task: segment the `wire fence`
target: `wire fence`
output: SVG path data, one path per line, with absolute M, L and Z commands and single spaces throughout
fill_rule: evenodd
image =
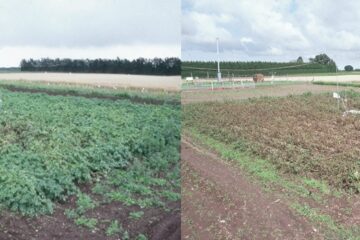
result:
M 283 85 L 288 84 L 300 83 L 305 82 L 314 81 L 314 79 L 311 75 L 305 78 L 301 77 L 287 76 L 263 76 L 263 79 L 259 79 L 256 83 L 254 80 L 254 76 L 245 76 L 230 74 L 222 77 L 219 82 L 217 78 L 211 77 L 207 78 L 189 77 L 182 80 L 182 90 L 203 89 L 215 90 L 218 89 L 226 89 L 249 88 L 255 88 L 261 86 Z

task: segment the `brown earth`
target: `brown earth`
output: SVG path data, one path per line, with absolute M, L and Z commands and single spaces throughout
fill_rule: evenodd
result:
M 45 215 L 32 218 L 4 212 L 0 214 L 0 240 L 77 240 L 81 239 L 92 240 L 116 240 L 122 238 L 122 233 L 111 236 L 106 236 L 106 230 L 112 221 L 117 220 L 130 235 L 130 239 L 135 239 L 139 233 L 145 234 L 149 239 L 156 240 L 168 239 L 171 240 L 178 240 L 181 238 L 180 233 L 181 220 L 180 219 L 180 201 L 168 204 L 169 211 L 159 208 L 141 209 L 144 213 L 143 217 L 138 220 L 128 220 L 129 213 L 135 211 L 140 211 L 139 207 L 134 206 L 130 207 L 118 202 L 101 202 L 99 206 L 92 210 L 90 210 L 84 215 L 88 218 L 94 218 L 98 219 L 98 223 L 95 229 L 91 230 L 84 227 L 77 226 L 73 219 L 69 219 L 65 214 L 65 209 L 74 209 L 76 198 L 71 196 L 65 203 L 57 204 L 55 212 L 51 216 Z M 90 188 L 84 191 L 90 194 Z
M 184 138 L 182 145 L 182 207 L 182 235 L 184 239 L 340 239 L 337 233 L 330 233 L 325 225 L 316 222 L 312 224 L 308 218 L 298 217 L 289 206 L 294 202 L 304 203 L 325 216 L 330 216 L 338 228 L 356 229 L 360 224 L 360 195 L 343 193 L 340 197 L 329 195 L 323 195 L 322 200 L 318 201 L 310 195 L 306 197 L 295 196 L 280 186 L 271 186 L 271 193 L 263 191 L 257 181 L 231 163 L 223 161 L 215 154 L 206 149 L 199 147 L 190 139 Z M 269 135 L 270 129 L 277 129 L 278 135 L 273 134 L 267 139 L 271 146 L 279 134 L 284 133 L 284 129 L 290 121 L 297 122 L 290 128 L 292 133 L 299 129 L 299 116 L 309 120 L 310 109 L 306 108 L 297 113 L 289 114 L 281 111 L 285 106 L 277 103 L 275 109 L 263 108 L 269 110 L 268 115 L 254 110 L 246 111 L 233 111 L 238 106 L 234 103 L 234 108 L 225 108 L 226 104 L 218 103 L 219 109 L 212 109 L 200 117 L 191 116 L 187 117 L 192 123 L 184 127 L 199 128 L 223 138 L 228 136 L 223 127 L 230 128 L 229 132 L 253 133 L 256 139 Z M 276 96 L 283 97 L 290 94 L 299 95 L 306 92 L 319 93 L 337 91 L 336 86 L 322 86 L 302 83 L 275 87 L 267 86 L 252 89 L 220 90 L 216 91 L 202 90 L 182 92 L 182 104 L 211 101 L 226 102 L 231 105 L 227 100 L 238 100 L 267 96 Z M 314 141 L 307 139 L 310 144 L 323 145 L 333 139 L 330 133 L 334 123 L 340 123 L 344 125 L 340 135 L 349 134 L 348 122 L 336 122 L 337 117 L 319 121 L 319 116 L 323 119 L 324 112 L 322 106 L 321 111 L 313 118 L 319 123 L 304 127 L 300 133 L 309 132 L 308 136 L 323 137 L 323 140 Z M 194 105 L 188 105 L 197 116 L 207 106 L 212 104 L 204 104 L 197 109 Z M 255 124 L 256 119 L 264 119 L 272 125 L 259 130 L 263 122 Z M 338 152 L 343 153 L 341 146 L 332 144 L 331 153 Z M 360 231 L 355 229 L 351 239 L 358 239 Z M 352 140 L 348 140 L 346 148 L 352 150 L 354 145 Z M 240 116 L 249 116 L 253 121 L 244 121 Z M 210 115 L 215 115 L 225 121 L 213 120 Z M 290 175 L 283 175 L 286 179 L 290 178 L 296 182 Z M 353 134 L 350 138 L 356 139 L 357 134 Z M 286 221 L 296 225 L 291 225 L 287 227 Z M 279 120 L 277 124 L 273 123 L 274 118 Z M 320 101 L 316 101 L 314 105 L 321 105 Z M 209 130 L 209 126 L 220 125 Z M 340 87 L 338 90 L 351 89 Z M 241 125 L 232 126 L 240 121 Z M 299 105 L 291 106 L 295 109 Z M 341 239 L 348 239 L 344 235 Z M 299 185 L 303 184 L 300 178 Z M 335 105 L 333 112 L 337 110 Z M 279 103 L 284 100 L 278 99 Z M 356 92 L 360 90 L 353 88 Z M 274 113 L 274 109 L 279 112 Z
M 191 144 L 184 139 L 182 143 L 182 235 L 182 239 L 269 239 L 267 240 L 276 239 L 322 239 L 322 237 L 316 229 L 304 218 L 293 213 L 286 204 L 284 199 L 267 192 L 263 192 L 259 186 L 249 179 L 237 168 L 228 163 L 224 162 L 215 155 Z
M 237 102 L 197 104 L 192 106 L 185 106 L 182 111 L 186 117 L 183 122 L 184 126 L 194 127 L 204 134 L 212 136 L 226 144 L 237 144 L 238 148 L 243 148 L 264 159 L 268 160 L 282 172 L 288 175 L 299 175 L 324 181 L 336 189 L 358 192 L 357 182 L 352 176 L 358 169 L 358 157 L 360 153 L 358 133 L 360 126 L 360 117 L 351 115 L 343 117 L 343 109 L 338 109 L 337 102 L 329 95 L 306 95 L 281 98 L 261 99 L 254 99 L 250 101 Z M 360 98 L 348 98 L 347 104 L 349 109 L 360 109 Z

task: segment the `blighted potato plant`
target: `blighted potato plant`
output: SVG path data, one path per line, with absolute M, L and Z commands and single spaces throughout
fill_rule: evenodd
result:
M 183 106 L 184 128 L 194 129 L 199 133 L 204 134 L 224 143 L 240 151 L 244 151 L 268 160 L 281 172 L 291 177 L 295 175 L 311 179 L 316 179 L 327 183 L 335 189 L 357 194 L 360 190 L 360 144 L 359 140 L 360 116 L 350 114 L 343 116 L 343 104 L 338 105 L 336 100 L 332 98 L 331 94 L 314 95 L 310 94 L 305 94 L 300 96 L 290 96 L 282 98 L 266 97 L 241 101 L 231 101 L 224 103 L 213 103 L 191 104 Z M 353 92 L 347 92 L 347 100 L 346 104 L 348 109 L 360 109 L 360 94 Z

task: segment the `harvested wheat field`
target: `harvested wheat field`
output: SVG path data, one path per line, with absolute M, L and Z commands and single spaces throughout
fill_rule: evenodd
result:
M 0 73 L 0 80 L 18 80 L 35 81 L 55 83 L 65 83 L 89 85 L 105 87 L 130 88 L 141 88 L 158 90 L 175 91 L 180 91 L 181 80 L 179 76 L 153 76 L 137 75 L 115 74 L 103 74 L 81 73 L 28 73 L 25 72 L 21 73 Z

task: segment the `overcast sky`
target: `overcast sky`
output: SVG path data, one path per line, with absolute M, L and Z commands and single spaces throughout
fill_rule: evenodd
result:
M 294 60 L 301 55 L 305 60 L 319 53 L 326 53 L 335 60 L 340 68 L 348 63 L 360 69 L 360 1 L 354 0 L 341 1 L 333 0 L 238 0 L 183 0 L 182 9 L 182 60 L 216 60 L 216 36 L 220 38 L 221 59 L 232 60 L 249 61 L 254 60 L 285 61 Z
M 44 57 L 57 58 L 114 58 L 118 57 L 131 59 L 139 57 L 164 57 L 175 56 L 180 57 L 181 50 L 180 45 L 181 13 L 180 0 L 80 0 L 0 0 L 0 67 L 18 66 L 22 58 L 40 58 Z

